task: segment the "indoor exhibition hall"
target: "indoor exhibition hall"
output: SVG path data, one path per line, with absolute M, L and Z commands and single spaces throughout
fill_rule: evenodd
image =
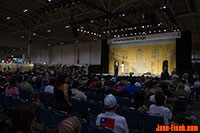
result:
M 199 132 L 200 116 L 200 0 L 0 0 L 0 133 L 144 133 L 167 132 Z

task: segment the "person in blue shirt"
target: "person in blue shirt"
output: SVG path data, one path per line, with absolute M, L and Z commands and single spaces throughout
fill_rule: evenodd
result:
M 132 94 L 136 91 L 141 89 L 141 88 L 135 85 L 134 84 L 133 82 L 131 85 L 127 86 L 124 88 L 123 87 L 121 91 L 124 92 Z

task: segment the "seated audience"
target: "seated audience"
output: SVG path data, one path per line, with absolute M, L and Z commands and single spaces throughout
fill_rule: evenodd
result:
M 106 96 L 104 100 L 104 104 L 106 111 L 105 113 L 102 113 L 97 116 L 96 125 L 101 126 L 107 127 L 107 128 L 111 129 L 114 133 L 128 133 L 129 131 L 126 120 L 123 116 L 118 115 L 115 113 L 118 107 L 116 98 L 111 94 L 110 94 Z
M 19 91 L 17 87 L 16 88 L 16 83 L 15 79 L 11 79 L 7 87 L 6 88 L 5 92 L 6 96 L 12 96 L 16 98 L 19 97 Z
M 122 80 L 121 79 L 120 84 L 117 88 L 118 92 L 119 91 L 123 90 L 121 89 L 124 88 L 128 85 L 127 84 L 126 80 Z
M 27 75 L 26 77 L 25 75 L 24 80 L 21 84 L 20 87 L 20 89 L 24 90 L 33 91 L 34 90 L 31 84 L 29 83 L 30 79 Z
M 186 91 L 185 91 L 184 87 L 185 89 L 185 85 L 183 83 L 179 83 L 179 84 L 176 91 L 174 92 L 174 96 L 178 98 L 182 98 L 180 97 L 185 98 L 189 103 L 191 99 L 191 95 Z
M 48 82 L 48 86 L 45 87 L 44 92 L 52 94 L 54 94 L 54 87 L 55 79 L 50 79 L 49 84 Z
M 155 101 L 156 103 L 151 105 L 149 108 L 148 114 L 149 113 L 150 115 L 154 115 L 163 116 L 164 118 L 164 124 L 167 125 L 169 124 L 168 120 L 172 118 L 172 114 L 169 108 L 165 107 L 164 104 L 165 100 L 165 96 L 163 92 L 157 92 L 155 95 Z
M 19 105 L 14 112 L 12 117 L 11 119 L 11 123 L 10 128 L 8 133 L 31 133 L 33 132 L 32 129 L 34 125 L 35 121 L 35 112 L 34 107 L 33 107 L 29 105 Z
M 39 94 L 40 95 L 38 92 L 34 91 L 30 94 L 32 95 L 30 97 L 31 103 L 38 105 L 38 106 L 43 105 L 43 102 L 42 104 L 39 98 Z
M 140 90 L 141 88 L 135 85 L 136 84 L 132 81 L 131 85 L 127 86 L 124 88 L 122 88 L 122 92 L 124 92 L 132 94 L 137 90 Z
M 141 113 L 147 110 L 148 109 L 146 105 L 145 104 L 145 95 L 143 91 L 141 90 L 137 90 L 134 94 L 133 98 L 134 102 L 133 109 L 136 109 Z
M 79 82 L 75 80 L 74 80 L 72 85 L 72 89 L 71 90 L 72 94 L 71 98 L 77 100 L 82 100 L 87 101 L 87 97 L 84 93 L 77 89 L 81 86 L 80 85 Z
M 81 133 L 81 125 L 78 119 L 72 117 L 68 117 L 68 118 L 64 120 L 61 122 L 60 123 L 58 127 L 58 133 Z

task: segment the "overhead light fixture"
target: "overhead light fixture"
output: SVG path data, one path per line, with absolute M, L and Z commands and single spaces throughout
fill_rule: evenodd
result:
M 84 33 L 88 32 L 86 31 L 85 29 Z
M 6 19 L 9 20 L 12 18 L 9 16 L 7 16 Z
M 158 31 L 161 32 L 161 30 Z
M 148 32 L 151 33 L 151 31 Z
M 91 32 L 87 31 L 87 35 L 88 34 Z
M 103 31 L 103 35 L 104 34 L 107 32 Z
M 123 29 L 120 30 L 123 31 Z
M 51 45 L 52 44 L 48 44 L 49 48 Z
M 74 42 L 78 43 L 80 41 L 77 40 Z
M 124 35 L 127 36 L 127 34 Z
M 137 29 L 137 27 L 134 27 L 134 29 Z
M 114 31 L 117 32 L 117 30 Z
M 28 9 L 24 9 L 23 11 L 24 13 L 28 12 Z
M 133 34 L 134 33 L 130 33 L 131 37 Z
M 50 29 L 46 31 L 49 33 L 52 31 Z
M 96 35 L 96 33 L 93 34 Z
M 164 29 L 164 32 L 166 32 L 166 29 Z
M 137 35 L 137 33 L 134 34 Z
M 61 45 L 65 44 L 63 43 L 65 42 L 61 42 Z
M 98 36 L 101 37 L 101 35 Z
M 83 32 L 83 30 L 80 31 Z
M 48 2 L 51 2 L 51 0 L 48 0 Z
M 90 33 L 93 35 L 93 32 Z
M 159 26 L 161 26 L 160 22 L 158 25 Z
M 127 15 L 123 13 L 122 16 L 125 17 Z
M 22 34 L 21 38 L 24 39 L 24 36 Z
M 93 23 L 94 21 L 95 20 L 91 20 L 90 23 Z
M 33 36 L 37 35 L 35 34 L 37 33 L 33 33 Z
M 141 27 L 144 28 L 144 26 Z
M 149 25 L 146 26 L 149 27 Z
M 65 27 L 66 29 L 70 28 L 70 25 L 66 25 Z
M 165 5 L 163 5 L 163 9 L 166 9 L 168 7 Z
M 155 33 L 156 33 L 155 29 L 154 32 Z
M 77 29 L 77 31 L 80 31 L 80 29 Z

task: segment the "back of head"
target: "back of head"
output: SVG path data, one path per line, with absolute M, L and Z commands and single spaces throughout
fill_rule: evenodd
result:
M 76 80 L 74 80 L 72 84 L 72 88 L 77 88 L 78 89 L 80 85 L 78 81 Z
M 18 131 L 22 131 L 23 133 L 27 133 L 32 132 L 31 129 L 34 123 L 33 120 L 34 122 L 35 116 L 35 112 L 34 107 L 30 106 L 31 105 L 27 105 L 23 104 L 25 105 L 19 105 L 14 112 L 11 120 L 11 129 L 10 129 L 13 133 Z
M 111 111 L 114 110 L 117 104 L 117 100 L 116 100 L 115 96 L 114 96 L 111 94 L 107 95 L 104 99 L 104 104 L 105 108 L 107 111 Z
M 145 96 L 143 91 L 142 90 L 138 90 L 134 93 L 133 100 L 134 98 L 134 103 L 136 107 L 142 106 L 144 104 Z
M 156 105 L 164 105 L 165 97 L 164 93 L 159 91 L 159 92 L 156 93 L 155 96 Z
M 68 118 L 64 120 L 59 124 L 58 129 L 58 133 L 81 133 L 81 125 L 78 119 L 72 117 L 68 117 Z

